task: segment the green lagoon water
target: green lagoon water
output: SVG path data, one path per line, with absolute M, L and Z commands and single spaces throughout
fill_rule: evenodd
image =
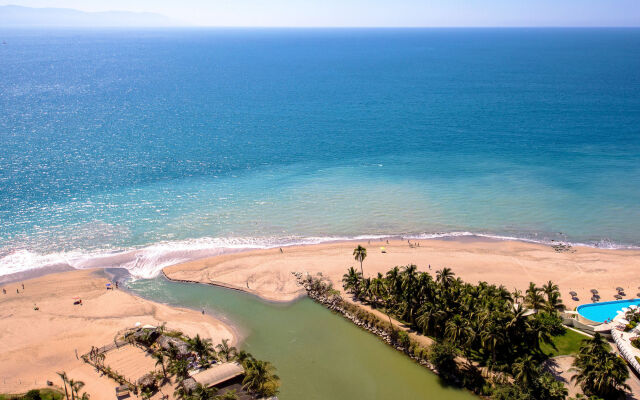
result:
M 240 347 L 250 352 L 259 358 L 269 360 L 276 366 L 282 381 L 280 400 L 315 399 L 350 400 L 357 399 L 421 399 L 458 400 L 475 398 L 469 392 L 442 386 L 437 376 L 381 342 L 378 338 L 358 328 L 348 321 L 306 298 L 287 304 L 265 302 L 249 294 L 206 285 L 171 282 L 163 278 L 129 282 L 130 289 L 136 294 L 155 301 L 197 309 L 202 309 L 238 327 L 242 340 Z

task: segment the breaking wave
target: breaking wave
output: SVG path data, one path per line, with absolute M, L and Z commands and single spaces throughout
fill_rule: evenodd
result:
M 339 236 L 311 237 L 291 237 L 241 238 L 203 238 L 178 241 L 162 242 L 139 248 L 119 249 L 85 252 L 78 250 L 44 254 L 25 249 L 8 250 L 0 253 L 0 276 L 8 275 L 48 267 L 70 267 L 76 269 L 101 268 L 126 268 L 133 277 L 146 279 L 155 277 L 166 267 L 180 263 L 222 254 L 252 249 L 264 249 L 297 245 L 306 245 L 349 240 L 378 240 L 388 238 L 397 238 L 422 240 L 469 237 L 479 237 L 497 240 L 516 240 L 534 243 L 553 244 L 559 242 L 550 240 L 542 240 L 462 231 L 458 232 L 424 233 L 418 234 Z M 629 248 L 639 248 L 634 246 L 618 245 L 612 242 L 604 240 L 596 243 L 566 243 L 573 245 L 612 249 Z

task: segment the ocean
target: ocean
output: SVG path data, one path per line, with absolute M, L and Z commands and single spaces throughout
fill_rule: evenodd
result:
M 640 247 L 640 29 L 286 29 L 0 30 L 0 276 L 53 265 L 126 267 L 137 277 L 151 278 L 169 264 L 241 248 L 259 248 L 362 237 L 402 236 L 419 238 L 474 235 L 515 238 L 545 243 L 554 240 L 607 248 Z

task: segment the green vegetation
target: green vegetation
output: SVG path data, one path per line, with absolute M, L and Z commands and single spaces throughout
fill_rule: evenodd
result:
M 168 330 L 163 323 L 158 328 L 127 331 L 121 338 L 132 345 L 140 347 L 151 355 L 155 361 L 155 366 L 161 368 L 161 372 L 153 371 L 146 374 L 135 383 L 131 382 L 104 364 L 105 353 L 94 346 L 89 353 L 82 356 L 84 361 L 94 366 L 121 384 L 127 384 L 135 394 L 140 393 L 143 398 L 148 399 L 158 392 L 159 388 L 173 377 L 177 385 L 173 396 L 181 400 L 233 400 L 238 398 L 236 391 L 229 391 L 218 395 L 215 387 L 207 388 L 195 383 L 189 379 L 189 366 L 193 360 L 202 368 L 207 368 L 215 361 L 236 361 L 243 366 L 245 375 L 243 382 L 243 388 L 252 395 L 262 397 L 275 396 L 279 391 L 279 377 L 274 373 L 275 369 L 269 362 L 255 359 L 252 355 L 229 345 L 228 340 L 224 340 L 215 347 L 210 340 L 197 335 L 191 338 L 179 331 Z M 88 398 L 80 397 L 77 392 L 84 384 L 67 380 L 73 398 L 66 400 L 88 400 Z M 67 379 L 65 373 L 60 373 L 63 380 Z
M 85 386 L 84 382 L 75 380 L 71 378 L 70 379 L 64 370 L 63 372 L 57 372 L 63 382 L 64 392 L 66 400 L 88 400 L 90 396 L 85 392 L 80 396 L 79 391 Z
M 541 346 L 542 351 L 549 357 L 554 357 L 560 355 L 574 355 L 578 353 L 581 343 L 587 336 L 568 329 L 563 334 L 557 335 L 552 337 L 552 344 L 543 343 Z
M 429 351 L 429 361 L 447 383 L 464 386 L 482 395 L 497 399 L 515 399 L 526 400 L 543 399 L 557 400 L 566 399 L 567 391 L 563 384 L 541 368 L 542 362 L 550 356 L 562 354 L 580 354 L 584 337 L 575 332 L 565 330 L 558 311 L 564 310 L 558 287 L 550 281 L 540 287 L 531 282 L 524 295 L 519 291 L 510 292 L 504 287 L 481 282 L 475 285 L 462 281 L 448 268 L 437 271 L 434 279 L 430 274 L 418 271 L 416 264 L 393 268 L 385 274 L 365 278 L 362 273 L 350 267 L 343 277 L 343 286 L 355 299 L 384 310 L 388 315 L 406 323 L 410 328 L 435 339 L 436 343 Z M 587 370 L 581 370 L 579 381 L 587 393 L 607 399 L 606 395 L 625 388 L 613 359 L 617 359 L 604 341 L 600 357 L 610 363 L 603 366 L 592 362 Z M 491 372 L 483 376 L 474 371 L 473 362 Z M 613 377 L 605 378 L 600 371 L 596 378 L 591 375 L 598 370 L 612 372 Z M 456 355 L 464 357 L 468 362 L 461 368 Z M 393 334 L 392 341 L 399 342 L 400 334 Z M 580 366 L 588 365 L 582 360 Z M 594 378 L 599 383 L 594 386 Z
M 56 390 L 50 389 L 37 389 L 31 390 L 24 394 L 0 394 L 0 400 L 61 400 L 64 398 L 64 394 Z
M 354 259 L 359 262 L 360 262 L 361 270 L 361 274 L 363 274 L 363 262 L 367 255 L 366 248 L 363 247 L 359 245 L 354 249 L 353 253 Z
M 214 347 L 209 339 L 204 339 L 197 335 L 193 338 L 180 335 L 169 335 L 175 338 L 179 338 L 185 341 L 189 350 L 197 355 L 197 360 L 200 366 L 205 367 L 215 360 L 221 360 L 225 362 L 236 361 L 242 365 L 245 371 L 245 376 L 243 380 L 243 388 L 253 395 L 260 397 L 276 396 L 279 388 L 279 378 L 275 373 L 275 367 L 267 361 L 255 359 L 252 355 L 244 351 L 239 351 L 234 347 L 228 345 L 228 340 L 224 340 Z M 174 396 L 182 400 L 229 400 L 238 399 L 237 394 L 233 391 L 217 395 L 217 388 L 207 388 L 197 384 L 195 389 L 188 388 L 185 383 L 189 376 L 188 371 L 189 362 L 171 342 L 166 349 L 161 349 L 153 355 L 157 364 L 162 364 L 163 376 L 172 375 L 178 383 Z
M 629 373 L 625 361 L 615 354 L 610 352 L 607 343 L 599 333 L 596 333 L 593 338 L 585 339 L 580 347 L 577 357 L 574 361 L 572 370 L 578 373 L 572 378 L 582 389 L 586 395 L 601 398 L 605 400 L 615 400 L 624 395 L 625 390 L 630 390 L 629 386 L 625 383 L 629 377 Z

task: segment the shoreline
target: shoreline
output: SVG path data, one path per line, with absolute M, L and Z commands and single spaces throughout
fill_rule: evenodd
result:
M 131 271 L 138 278 L 148 279 L 157 276 L 160 270 L 170 267 L 176 264 L 192 262 L 222 255 L 280 248 L 288 248 L 350 242 L 375 241 L 441 241 L 448 241 L 465 243 L 470 241 L 493 242 L 517 242 L 544 246 L 567 245 L 573 248 L 582 248 L 606 251 L 640 251 L 640 246 L 628 245 L 599 246 L 598 243 L 588 243 L 553 240 L 539 240 L 522 237 L 459 231 L 428 234 L 417 234 L 359 235 L 348 237 L 339 236 L 282 238 L 274 242 L 272 238 L 227 238 L 216 238 L 206 237 L 168 242 L 163 241 L 146 245 L 141 247 L 107 250 L 103 252 L 44 254 L 26 253 L 33 258 L 41 258 L 45 260 L 41 265 L 11 273 L 0 275 L 0 285 L 38 277 L 46 274 L 70 270 L 101 268 L 126 268 L 127 264 L 135 263 Z M 159 264 L 159 268 L 153 272 L 152 276 L 145 270 L 143 276 L 136 270 L 138 259 Z M 21 260 L 9 260 L 11 252 L 0 261 L 8 265 L 25 262 Z M 149 250 L 158 251 L 159 247 L 160 255 L 155 254 L 148 255 L 144 253 Z M 48 259 L 51 255 L 60 258 L 55 261 Z
M 640 289 L 640 276 L 633 273 L 640 268 L 640 250 L 626 249 L 601 249 L 590 247 L 554 247 L 549 245 L 472 236 L 461 238 L 410 240 L 414 243 L 420 243 L 420 247 L 409 247 L 407 240 L 379 239 L 375 240 L 361 239 L 336 241 L 328 243 L 284 246 L 281 254 L 278 248 L 241 251 L 178 264 L 163 268 L 162 273 L 171 280 L 205 283 L 242 291 L 258 296 L 267 301 L 290 302 L 305 294 L 294 285 L 293 272 L 321 273 L 330 279 L 336 289 L 342 290 L 341 277 L 349 266 L 360 267 L 350 254 L 357 243 L 369 249 L 368 256 L 364 262 L 365 277 L 386 271 L 396 265 L 416 264 L 419 270 L 433 273 L 443 267 L 450 267 L 456 275 L 470 282 L 485 281 L 505 286 L 510 290 L 524 290 L 530 281 L 540 285 L 551 279 L 560 286 L 563 300 L 569 309 L 589 301 L 590 289 L 595 288 L 600 291 L 603 300 L 613 300 L 617 285 L 625 287 L 628 298 L 633 298 Z M 578 301 L 574 301 L 568 293 L 573 290 L 578 292 Z M 387 253 L 381 256 L 379 247 L 388 247 Z
M 60 386 L 56 372 L 65 370 L 71 378 L 85 381 L 85 389 L 95 400 L 112 399 L 114 382 L 108 378 L 101 376 L 90 366 L 77 357 L 88 352 L 93 345 L 99 347 L 113 342 L 114 335 L 125 328 L 131 328 L 137 323 L 156 325 L 166 322 L 169 328 L 180 330 L 190 335 L 199 334 L 204 337 L 211 338 L 214 345 L 227 338 L 233 346 L 240 340 L 236 330 L 229 323 L 209 314 L 203 315 L 197 311 L 182 307 L 159 303 L 135 295 L 125 288 L 107 290 L 105 284 L 110 282 L 102 268 L 62 272 L 25 280 L 23 289 L 21 284 L 2 285 L 8 290 L 6 294 L 0 293 L 0 340 L 3 344 L 2 357 L 3 361 L 0 365 L 0 393 L 21 393 L 33 388 L 45 388 L 49 380 Z M 82 305 L 72 305 L 74 296 L 83 299 Z M 40 309 L 34 310 L 35 304 Z
M 209 282 L 204 282 L 193 280 L 189 280 L 173 278 L 167 276 L 163 268 L 161 272 L 163 278 L 167 279 L 168 281 L 181 283 L 198 284 L 207 285 L 240 292 L 256 297 L 258 300 L 269 303 L 279 304 L 285 304 L 292 303 L 306 296 L 304 293 L 290 300 L 271 299 L 262 296 L 258 293 L 247 289 L 222 282 L 217 282 L 213 281 Z

